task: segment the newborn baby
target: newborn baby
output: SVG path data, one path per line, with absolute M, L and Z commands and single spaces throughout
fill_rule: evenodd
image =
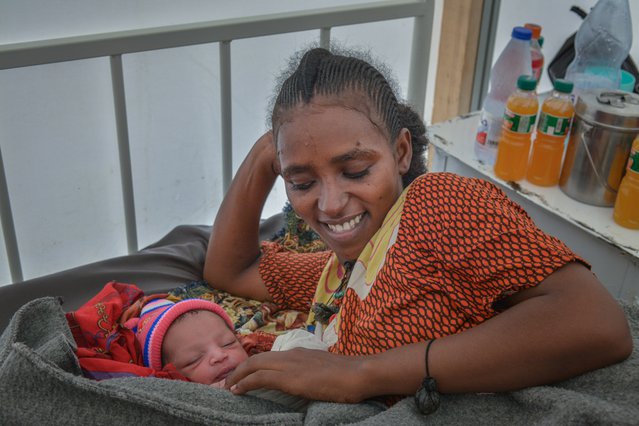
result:
M 220 388 L 224 387 L 226 377 L 241 363 L 249 357 L 234 332 L 234 324 L 223 308 L 212 302 L 201 299 L 188 299 L 175 303 L 165 299 L 156 299 L 146 304 L 141 312 L 135 333 L 143 351 L 143 361 L 145 366 L 160 370 L 170 363 L 181 374 L 191 381 Z M 286 350 L 296 347 L 305 347 L 311 349 L 327 350 L 327 346 L 310 333 L 300 329 L 291 331 L 276 338 L 272 350 Z M 308 401 L 275 391 L 259 390 L 250 394 L 298 409 L 304 408 Z
M 143 350 L 143 359 L 145 366 L 160 370 L 169 363 L 184 376 L 195 382 L 220 387 L 224 386 L 225 378 L 242 362 L 247 359 L 248 355 L 235 335 L 233 323 L 222 307 L 212 302 L 201 299 L 189 299 L 174 303 L 165 299 L 158 299 L 150 302 L 143 308 L 137 327 L 136 336 Z

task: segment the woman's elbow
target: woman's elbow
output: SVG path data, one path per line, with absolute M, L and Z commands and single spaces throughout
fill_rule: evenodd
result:
M 617 363 L 627 359 L 631 354 L 633 350 L 633 341 L 628 322 L 622 309 L 618 307 L 618 313 L 608 318 L 607 323 L 598 334 L 599 342 L 598 346 L 602 349 L 602 353 L 606 355 L 606 365 Z
M 585 343 L 580 353 L 583 360 L 590 365 L 589 370 L 599 368 L 618 363 L 628 358 L 633 350 L 633 341 L 627 317 L 624 311 L 617 301 L 612 298 L 602 298 L 596 306 L 591 306 L 591 310 L 582 310 L 580 321 L 582 325 L 578 339 Z

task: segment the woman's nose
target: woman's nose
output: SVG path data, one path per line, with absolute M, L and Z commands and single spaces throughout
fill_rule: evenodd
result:
M 318 209 L 329 216 L 336 216 L 341 212 L 345 205 L 347 200 L 347 195 L 343 188 L 337 183 L 332 182 L 321 184 L 320 191 L 318 202 Z

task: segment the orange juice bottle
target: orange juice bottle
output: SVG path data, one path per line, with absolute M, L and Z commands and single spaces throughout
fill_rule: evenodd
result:
M 569 130 L 574 113 L 574 108 L 571 97 L 573 83 L 562 79 L 557 79 L 554 83 L 554 89 L 551 95 L 544 101 L 542 105 L 526 177 L 529 182 L 541 186 L 553 186 L 558 183 L 560 174 L 564 148 L 564 141 Z
M 517 89 L 508 99 L 504 115 L 502 134 L 499 140 L 496 161 L 494 167 L 495 176 L 505 180 L 516 181 L 523 179 L 526 174 L 532 134 L 539 106 L 536 91 L 536 81 L 533 76 L 521 75 L 517 82 Z
M 639 134 L 634 140 L 632 146 L 625 175 L 623 178 L 619 187 L 614 208 L 613 218 L 616 223 L 624 227 L 632 229 L 639 229 Z

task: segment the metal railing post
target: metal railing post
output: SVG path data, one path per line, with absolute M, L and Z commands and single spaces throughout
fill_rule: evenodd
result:
M 230 41 L 224 41 L 219 43 L 220 71 L 220 91 L 221 113 L 222 160 L 223 190 L 226 193 L 230 185 L 232 177 L 232 111 L 231 88 L 231 54 Z
M 413 37 L 411 49 L 411 56 L 407 97 L 409 102 L 423 119 L 425 107 L 426 90 L 429 60 L 429 55 L 431 43 L 434 12 L 434 0 L 425 0 L 425 10 L 423 15 L 417 16 L 414 19 Z
M 0 219 L 2 223 L 2 227 L 7 255 L 12 282 L 19 282 L 23 280 L 23 277 L 19 252 L 12 212 L 11 208 L 7 182 L 1 150 L 0 148 Z
M 320 28 L 320 47 L 329 50 L 330 48 L 330 35 L 331 29 L 330 27 Z
M 500 0 L 484 0 L 483 3 L 478 45 L 475 65 L 471 99 L 470 110 L 473 111 L 481 109 L 484 98 L 488 91 L 489 82 L 496 35 L 496 30 L 500 7 Z
M 133 186 L 131 160 L 126 105 L 122 60 L 121 55 L 111 55 L 110 59 L 113 95 L 117 133 L 120 167 L 123 200 L 128 253 L 135 253 L 138 249 L 137 232 Z

